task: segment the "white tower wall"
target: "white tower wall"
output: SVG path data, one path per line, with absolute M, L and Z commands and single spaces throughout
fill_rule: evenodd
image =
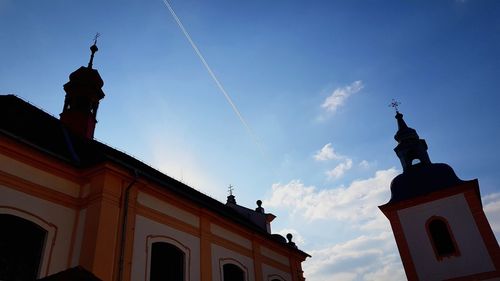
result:
M 441 280 L 496 270 L 486 248 L 483 240 L 463 193 L 451 196 L 397 211 L 398 216 L 404 233 L 419 280 Z M 436 258 L 430 238 L 426 228 L 426 222 L 433 216 L 440 216 L 447 220 L 453 236 L 455 240 L 461 255 L 457 256 L 445 257 L 440 260 Z

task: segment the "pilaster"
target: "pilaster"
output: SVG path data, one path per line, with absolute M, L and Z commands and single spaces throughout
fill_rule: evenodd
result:
M 92 272 L 98 277 L 103 280 L 112 280 L 115 262 L 115 252 L 118 239 L 118 232 L 120 208 L 119 206 L 121 191 L 121 179 L 115 175 L 103 171 L 90 177 L 89 193 L 87 199 L 85 227 L 80 258 L 80 265 Z

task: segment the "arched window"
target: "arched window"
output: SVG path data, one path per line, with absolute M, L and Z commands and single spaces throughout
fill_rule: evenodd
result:
M 245 281 L 245 272 L 238 266 L 234 264 L 230 263 L 227 263 L 223 265 L 223 281 Z
M 47 235 L 47 231 L 31 221 L 9 214 L 0 214 L 0 280 L 31 281 L 37 279 L 42 257 L 42 254 Z
M 444 218 L 435 216 L 430 218 L 427 222 L 427 229 L 430 240 L 438 260 L 442 260 L 443 257 L 459 256 L 460 254 L 452 233 L 447 221 Z
M 169 243 L 163 242 L 153 242 L 151 248 L 151 256 L 150 277 L 150 281 L 185 281 L 185 256 L 184 252 L 175 246 Z

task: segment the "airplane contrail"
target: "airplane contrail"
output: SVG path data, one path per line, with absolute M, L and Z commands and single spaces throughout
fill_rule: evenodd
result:
M 241 122 L 244 126 L 251 137 L 263 155 L 264 155 L 263 150 L 261 144 L 256 136 L 253 132 L 249 125 L 243 117 L 241 113 L 217 77 L 192 39 L 188 32 L 183 25 L 179 18 L 176 14 L 172 7 L 167 0 L 162 0 L 165 5 L 168 9 L 179 27 L 185 36 L 208 72 L 211 77 L 214 81 L 221 92 Z

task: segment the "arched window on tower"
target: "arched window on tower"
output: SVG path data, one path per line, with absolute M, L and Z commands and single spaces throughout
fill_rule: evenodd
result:
M 245 276 L 245 271 L 238 266 L 232 263 L 227 263 L 223 265 L 223 281 L 246 281 Z
M 164 242 L 153 242 L 152 245 L 151 254 L 150 281 L 163 281 L 167 280 L 172 281 L 185 281 L 185 255 L 183 251 L 178 248 L 174 245 Z
M 38 278 L 43 250 L 47 235 L 47 231 L 31 221 L 9 214 L 0 214 L 0 280 L 30 281 Z
M 448 223 L 445 218 L 434 216 L 427 221 L 426 225 L 428 234 L 435 253 L 437 259 L 441 260 L 446 257 L 459 256 L 460 253 L 455 240 Z

